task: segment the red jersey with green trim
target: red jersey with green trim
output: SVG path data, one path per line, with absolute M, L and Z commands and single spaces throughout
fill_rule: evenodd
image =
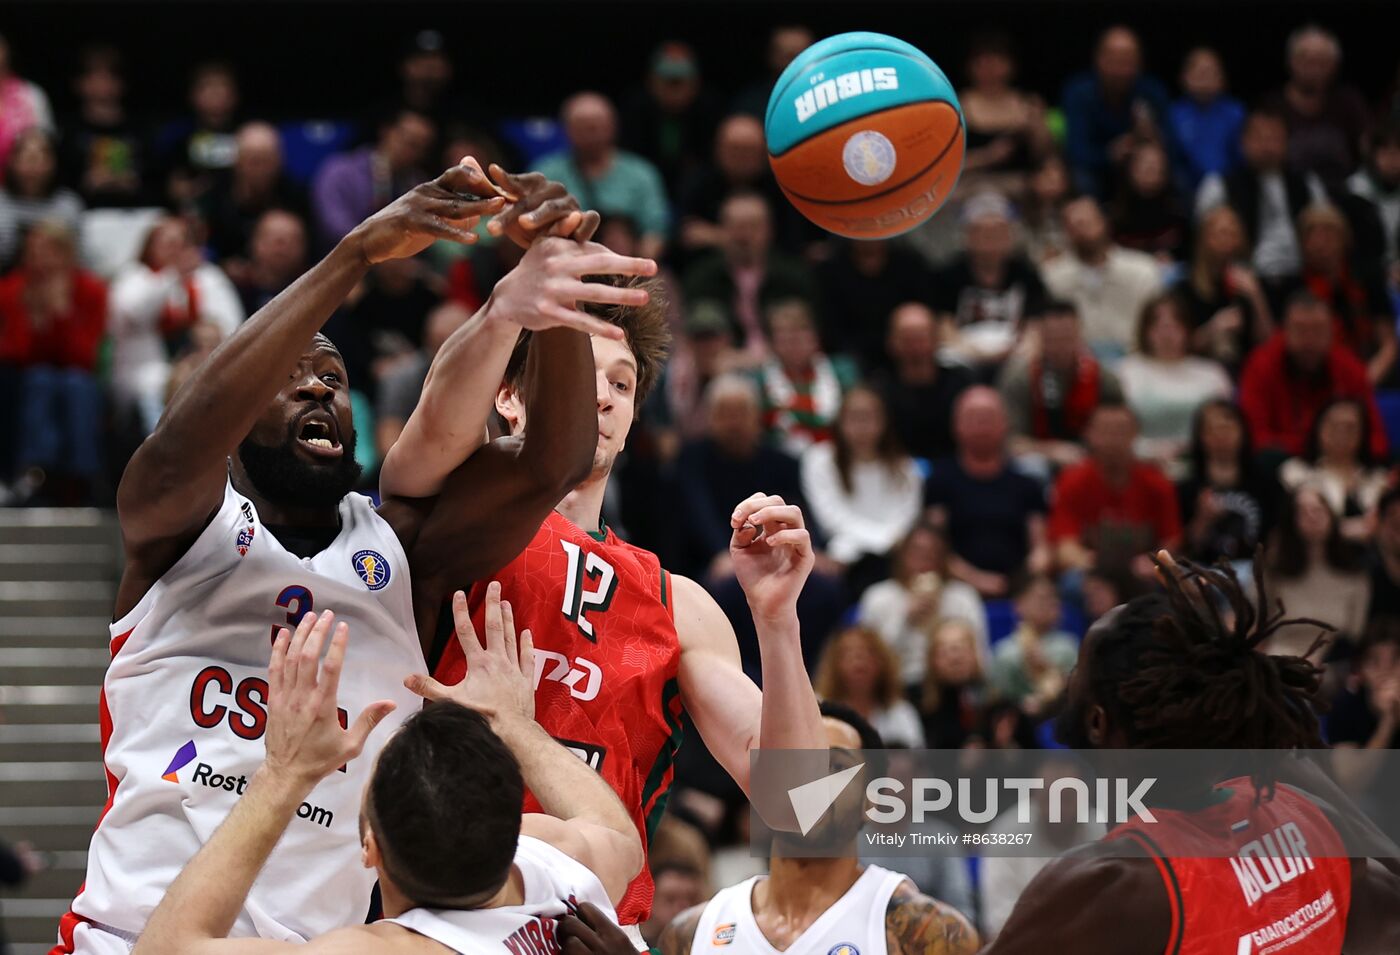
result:
M 1321 809 L 1301 793 L 1279 784 L 1272 799 L 1256 802 L 1256 790 L 1248 778 L 1235 778 L 1216 787 L 1226 798 L 1202 811 L 1187 812 L 1151 807 L 1156 823 L 1134 819 L 1112 830 L 1107 839 L 1133 839 L 1152 857 L 1162 877 L 1171 912 L 1171 930 L 1165 955 L 1203 955 L 1228 952 L 1237 955 L 1332 955 L 1341 951 L 1350 901 L 1351 873 L 1341 837 Z
M 555 511 L 551 513 L 527 548 L 491 579 L 501 582 L 503 599 L 511 602 L 517 631 L 531 630 L 535 651 L 536 719 L 549 733 L 596 769 L 618 794 L 634 819 L 645 846 L 665 806 L 672 780 L 674 758 L 681 741 L 681 708 L 677 679 L 680 649 L 671 606 L 670 579 L 654 554 L 621 541 L 609 528 L 600 535 L 589 534 Z M 645 865 L 616 909 L 623 924 L 642 922 L 650 915 L 653 886 Z M 450 639 L 434 674 L 444 684 L 458 683 L 466 671 L 459 643 Z M 475 624 L 482 633 L 486 581 L 474 586 L 468 598 Z M 526 812 L 540 812 L 539 804 L 527 794 Z

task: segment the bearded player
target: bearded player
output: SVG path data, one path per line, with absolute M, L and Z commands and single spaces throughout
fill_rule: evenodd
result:
M 762 692 L 744 673 L 733 628 L 712 598 L 695 582 L 663 570 L 655 555 L 621 541 L 601 518 L 611 467 L 623 448 L 638 408 L 658 380 L 667 336 L 663 304 L 655 294 L 648 304 L 589 307 L 590 311 L 624 331 L 623 341 L 593 338 L 596 387 L 588 433 L 597 443 L 591 471 L 548 516 L 527 548 L 506 566 L 488 571 L 536 639 L 537 718 L 545 729 L 597 769 L 617 790 L 645 840 L 664 810 L 680 739 L 682 711 L 688 712 L 708 749 L 747 793 L 751 749 L 827 750 L 826 737 L 801 653 L 796 601 L 813 563 L 813 548 L 799 508 L 761 492 L 735 505 L 730 555 L 754 617 L 762 658 Z M 423 399 L 383 468 L 383 492 L 411 496 L 432 494 L 463 453 L 446 432 L 462 401 L 453 388 L 464 372 L 450 367 L 450 358 L 434 369 Z M 528 435 L 537 426 L 529 409 L 536 385 L 521 375 L 539 340 L 531 338 L 513 351 L 503 346 L 494 356 L 502 383 L 494 405 L 515 436 Z M 652 887 L 645 867 L 617 909 L 622 922 L 633 927 L 649 913 Z M 454 643 L 448 645 L 434 675 L 446 685 L 460 681 L 466 666 Z M 756 806 L 776 829 L 793 825 L 780 815 L 784 806 Z M 480 614 L 482 578 L 477 577 L 471 603 Z M 451 534 L 446 522 L 428 534 Z
M 593 415 L 585 409 L 594 369 L 587 334 L 595 321 L 571 309 L 575 300 L 638 301 L 644 294 L 580 282 L 583 273 L 649 274 L 654 264 L 615 256 L 594 245 L 539 234 L 554 230 L 587 234 L 596 224 L 554 183 L 492 171 L 513 202 L 493 195 L 499 188 L 471 163 L 413 190 L 354 229 L 331 253 L 239 328 L 177 392 L 156 429 L 129 462 L 117 494 L 125 558 L 111 630 L 112 661 L 104 681 L 100 718 L 109 798 L 92 840 L 85 885 L 60 923 L 57 952 L 126 953 L 176 875 L 231 810 L 263 756 L 271 641 L 278 628 L 330 603 L 365 636 L 346 656 L 338 703 L 340 719 L 362 736 L 396 704 L 395 725 L 416 708 L 400 679 L 424 666 L 414 615 L 419 571 L 473 575 L 513 556 L 589 464 Z M 551 382 L 529 404 L 538 427 L 529 440 L 505 439 L 480 448 L 445 481 L 440 500 L 388 500 L 378 510 L 353 490 L 357 476 L 354 428 L 345 363 L 319 328 L 374 263 L 416 254 L 438 239 L 472 242 L 471 228 L 481 215 L 498 215 L 496 229 L 530 246 L 518 268 L 505 278 L 456 344 L 496 333 L 494 326 L 548 328 L 525 380 Z M 298 941 L 364 919 L 374 878 L 358 865 L 357 805 L 385 732 L 379 732 L 361 757 L 350 760 L 312 790 L 233 923 L 235 935 Z M 422 531 L 440 521 L 471 546 L 442 547 Z M 495 386 L 483 386 L 480 401 L 488 405 Z
M 1150 806 L 1157 823 L 1135 819 L 1112 830 L 1102 842 L 1071 852 L 1042 870 L 1026 889 L 987 955 L 1018 955 L 1051 951 L 1151 955 L 1395 953 L 1400 950 L 1400 883 L 1391 847 L 1385 865 L 1369 858 L 1348 858 L 1348 848 L 1385 843 L 1320 773 L 1308 775 L 1304 760 L 1282 759 L 1279 779 L 1231 778 L 1213 785 L 1201 780 L 1178 783 L 1169 803 Z M 1270 656 L 1256 649 L 1282 621 L 1282 611 L 1260 622 L 1232 573 L 1188 565 L 1184 573 L 1163 553 L 1165 593 L 1138 598 L 1101 619 L 1087 634 L 1069 684 L 1060 737 L 1075 748 L 1258 750 L 1324 748 L 1312 702 L 1323 672 L 1303 657 Z M 1231 604 L 1233 618 L 1226 622 L 1211 598 L 1212 589 Z M 1272 859 L 1268 848 L 1282 831 L 1288 850 Z M 1259 579 L 1260 606 L 1270 607 Z

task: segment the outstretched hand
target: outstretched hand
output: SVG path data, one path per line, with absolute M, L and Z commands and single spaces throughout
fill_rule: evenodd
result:
M 493 235 L 507 237 L 523 248 L 529 248 L 536 239 L 545 236 L 558 236 L 572 239 L 582 243 L 590 240 L 600 224 L 600 215 L 595 211 L 582 211 L 576 198 L 570 194 L 562 184 L 536 172 L 512 174 L 494 162 L 489 168 L 489 177 L 496 192 L 507 199 L 508 205 L 488 223 L 487 228 Z
M 780 496 L 756 493 L 738 505 L 731 516 L 732 533 L 730 551 L 735 574 L 747 597 L 755 618 L 778 616 L 795 611 L 796 603 L 815 561 L 814 549 L 800 508 L 786 503 Z
M 370 704 L 348 729 L 342 728 L 337 710 L 337 694 L 348 638 L 348 627 L 344 622 L 336 626 L 324 663 L 320 661 L 321 649 L 334 621 L 334 614 L 327 610 L 319 616 L 307 613 L 298 625 L 295 634 L 282 627 L 273 647 L 268 673 L 269 694 L 267 728 L 264 736 L 268 769 L 289 774 L 312 785 L 360 754 L 370 733 L 382 719 L 396 708 L 394 702 L 385 700 Z
M 433 180 L 419 185 L 361 223 L 348 236 L 368 264 L 414 256 L 439 239 L 465 244 L 476 243 L 477 237 L 473 230 L 481 217 L 498 213 L 506 207 L 507 201 L 473 159 L 468 158 Z
M 528 628 L 517 637 L 510 603 L 501 600 L 501 586 L 493 581 L 487 588 L 485 611 L 485 642 L 479 638 L 473 625 L 465 594 L 460 590 L 454 594 L 452 607 L 456 633 L 466 659 L 466 674 L 461 682 L 449 687 L 426 675 L 412 675 L 404 681 L 406 688 L 430 701 L 448 700 L 479 711 L 495 724 L 513 719 L 534 720 L 534 654 L 531 634 Z
M 602 337 L 620 340 L 625 336 L 620 327 L 582 311 L 578 303 L 589 303 L 638 307 L 649 302 L 649 294 L 645 289 L 620 286 L 598 281 L 584 281 L 584 276 L 617 276 L 622 278 L 654 275 L 657 268 L 654 260 L 618 255 L 600 244 L 548 236 L 531 245 L 519 263 L 495 286 L 489 304 L 490 314 L 526 329 L 539 330 L 554 327 L 571 328 Z
M 583 902 L 569 914 L 558 918 L 557 938 L 565 955 L 636 955 L 636 947 L 619 926 L 610 919 L 595 904 Z

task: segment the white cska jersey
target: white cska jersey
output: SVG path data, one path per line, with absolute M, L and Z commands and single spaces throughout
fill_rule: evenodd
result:
M 520 837 L 514 862 L 522 874 L 524 900 L 521 905 L 461 910 L 437 910 L 417 907 L 389 921 L 432 940 L 461 955 L 544 955 L 562 950 L 555 936 L 555 919 L 565 914 L 569 904 L 593 903 L 614 923 L 618 917 L 600 881 L 591 870 L 547 842 L 524 835 Z
M 887 955 L 886 916 L 889 901 L 897 887 L 908 878 L 902 874 L 874 866 L 868 866 L 847 892 L 818 917 L 791 945 L 780 951 L 782 955 Z M 759 928 L 752 909 L 752 896 L 755 885 L 763 877 L 756 876 L 716 894 L 701 913 L 691 948 L 691 955 L 740 955 L 781 955 Z
M 218 513 L 190 548 L 125 617 L 110 626 L 112 658 L 102 688 L 101 732 L 109 798 L 91 843 L 85 884 L 60 926 L 59 951 L 70 950 L 73 929 L 84 920 L 123 935 L 139 933 L 172 881 L 229 813 L 263 759 L 271 639 L 309 612 L 330 609 L 349 626 L 350 638 L 337 700 L 343 726 L 354 721 L 369 703 L 392 699 L 398 706 L 373 733 L 361 756 L 320 782 L 296 814 L 253 887 L 230 935 L 300 941 L 365 920 L 376 875 L 361 864 L 358 819 L 361 796 L 381 746 L 422 702 L 401 685 L 405 675 L 426 671 L 412 615 L 408 561 L 393 531 L 362 494 L 349 494 L 339 503 L 340 534 L 326 550 L 306 559 L 285 550 L 262 523 L 252 504 L 228 484 Z

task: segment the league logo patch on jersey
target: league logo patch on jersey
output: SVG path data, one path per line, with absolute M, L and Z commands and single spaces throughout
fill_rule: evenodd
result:
M 860 955 L 859 949 L 854 945 L 850 943 L 840 943 L 829 950 L 828 955 Z
M 712 941 L 712 945 L 717 946 L 726 946 L 733 943 L 736 933 L 736 923 L 726 923 L 720 925 L 715 928 Z
M 197 756 L 197 750 L 192 739 L 182 746 L 175 754 L 162 776 L 165 781 L 179 783 L 178 771 L 187 765 Z
M 255 533 L 255 527 L 250 525 L 238 533 L 236 541 L 236 549 L 241 557 L 246 555 L 251 546 Z
M 389 584 L 391 573 L 391 567 L 381 554 L 373 550 L 363 550 L 356 553 L 352 558 L 352 564 L 357 574 L 370 591 L 378 591 Z

